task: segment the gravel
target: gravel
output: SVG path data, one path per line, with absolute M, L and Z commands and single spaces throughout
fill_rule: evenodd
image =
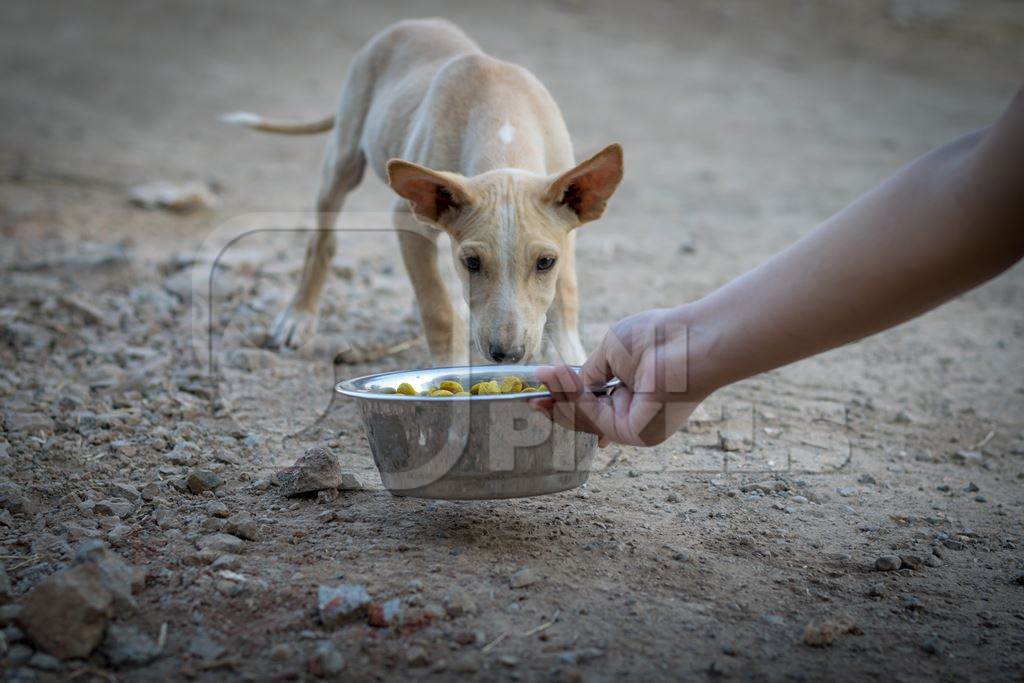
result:
M 884 555 L 877 558 L 874 564 L 875 569 L 878 571 L 892 571 L 900 569 L 902 565 L 901 557 L 894 555 Z

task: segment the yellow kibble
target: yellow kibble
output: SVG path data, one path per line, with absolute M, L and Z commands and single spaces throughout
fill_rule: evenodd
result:
M 500 389 L 501 393 L 518 393 L 522 390 L 524 383 L 522 379 L 516 376 L 507 376 L 502 381 Z
M 536 391 L 541 392 L 545 392 L 549 391 L 545 384 L 542 383 L 536 387 Z
M 471 394 L 470 392 L 466 391 L 461 391 L 456 393 L 455 392 L 455 396 L 470 396 Z
M 537 388 L 535 387 L 530 386 L 527 386 L 523 387 L 520 393 L 533 393 L 537 392 Z
M 448 390 L 444 389 L 437 389 L 430 391 L 428 395 L 432 397 L 449 397 L 454 395 L 454 393 Z
M 463 387 L 459 382 L 451 380 L 446 380 L 441 382 L 437 388 L 441 390 L 445 390 L 450 392 L 454 394 L 464 391 Z
M 478 385 L 478 395 L 496 395 L 502 393 L 501 388 L 495 380 L 490 380 L 492 381 L 483 382 Z
M 396 394 L 396 389 L 389 387 L 375 387 L 374 390 L 376 393 L 385 394 Z
M 396 393 L 410 396 L 414 396 L 418 394 L 412 385 L 408 383 L 402 383 L 396 389 Z

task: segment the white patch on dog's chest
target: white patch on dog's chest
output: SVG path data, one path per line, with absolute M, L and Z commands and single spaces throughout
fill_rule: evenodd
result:
M 498 131 L 498 138 L 506 145 L 511 143 L 515 135 L 515 128 L 510 124 L 506 122 Z

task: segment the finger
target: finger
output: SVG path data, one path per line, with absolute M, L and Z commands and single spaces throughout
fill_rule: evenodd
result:
M 538 377 L 542 378 L 547 386 L 552 398 L 556 402 L 574 401 L 583 391 L 583 384 L 576 372 L 567 366 L 558 366 L 551 368 L 547 368 L 538 371 Z
M 614 376 L 608 356 L 609 345 L 607 342 L 610 331 L 602 340 L 598 347 L 587 359 L 583 365 L 580 374 L 585 386 L 592 388 L 602 387 Z

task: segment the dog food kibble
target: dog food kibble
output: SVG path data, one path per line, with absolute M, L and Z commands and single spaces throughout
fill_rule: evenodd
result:
M 506 376 L 499 381 L 494 379 L 477 382 L 467 392 L 459 382 L 452 380 L 445 380 L 441 382 L 434 388 L 429 388 L 419 392 L 409 383 L 402 383 L 395 389 L 388 387 L 382 387 L 375 389 L 378 393 L 387 394 L 399 394 L 409 396 L 442 397 L 458 397 L 474 395 L 493 395 L 523 393 L 533 393 L 547 391 L 547 387 L 543 384 L 531 386 L 518 376 Z

